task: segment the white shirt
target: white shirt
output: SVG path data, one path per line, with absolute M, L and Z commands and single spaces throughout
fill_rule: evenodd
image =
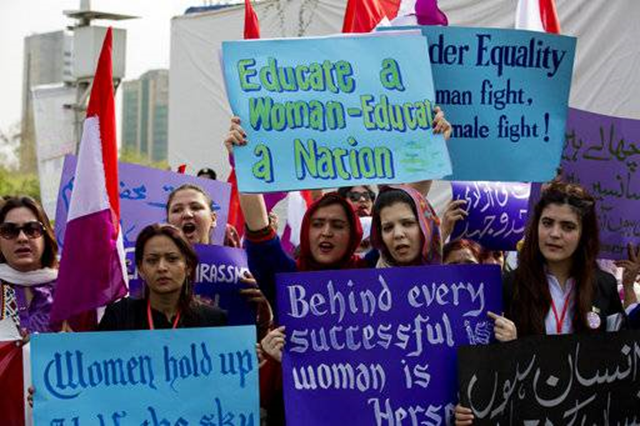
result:
M 557 319 L 551 306 L 545 318 L 545 327 L 547 335 L 568 334 L 573 332 L 573 327 L 572 323 L 575 305 L 575 299 L 574 295 L 575 281 L 573 278 L 569 278 L 566 283 L 564 289 L 560 285 L 559 281 L 553 274 L 546 273 L 550 294 L 557 313 Z M 561 332 L 557 333 L 557 323 L 562 319 L 561 328 Z M 562 314 L 566 302 L 568 304 L 564 318 L 562 318 Z

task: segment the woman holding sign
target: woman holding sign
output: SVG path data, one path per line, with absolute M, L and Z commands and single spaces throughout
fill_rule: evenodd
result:
M 624 318 L 624 313 L 617 289 L 615 278 L 597 267 L 596 260 L 599 249 L 599 234 L 595 206 L 595 199 L 580 186 L 557 181 L 550 184 L 543 192 L 540 201 L 536 204 L 531 221 L 526 231 L 524 244 L 519 256 L 518 268 L 504 277 L 504 293 L 505 311 L 514 324 L 519 335 L 563 334 L 577 332 L 605 331 L 617 328 L 614 320 Z
M 98 328 L 103 331 L 204 327 L 226 325 L 226 314 L 217 308 L 198 303 L 194 300 L 192 283 L 198 262 L 198 257 L 189 241 L 181 231 L 173 225 L 163 224 L 153 224 L 144 228 L 138 236 L 135 249 L 135 259 L 138 270 L 146 285 L 144 298 L 139 300 L 125 298 L 108 306 Z
M 595 199 L 580 186 L 555 180 L 544 189 L 540 200 L 535 207 L 526 231 L 524 245 L 518 257 L 518 267 L 503 278 L 503 295 L 506 317 L 495 315 L 495 332 L 497 340 L 506 341 L 522 336 L 601 332 L 618 330 L 625 316 L 614 277 L 598 268 L 596 258 L 599 248 L 599 234 L 595 206 Z M 458 406 L 455 413 L 456 425 L 470 425 L 473 420 L 473 414 L 469 408 Z
M 240 202 L 247 229 L 245 237 L 249 266 L 270 303 L 275 306 L 275 274 L 281 272 L 311 271 L 327 269 L 339 269 L 364 267 L 365 263 L 354 254 L 363 236 L 360 222 L 349 202 L 334 192 L 326 194 L 315 202 L 307 209 L 302 222 L 300 241 L 300 254 L 297 260 L 291 259 L 283 250 L 278 236 L 270 222 L 263 195 L 259 194 L 240 194 Z M 230 130 L 224 142 L 231 156 L 235 145 L 247 145 L 246 135 L 240 124 L 239 118 L 233 117 Z
M 7 199 L 0 210 L 0 318 L 12 318 L 23 333 L 42 332 L 50 332 L 49 318 L 58 271 L 57 244 L 48 218 L 41 205 L 29 197 L 13 197 Z
M 172 191 L 169 195 L 166 207 L 168 222 L 181 230 L 191 244 L 200 244 L 207 245 L 212 244 L 211 236 L 217 226 L 217 217 L 212 208 L 213 203 L 211 198 L 202 187 L 192 184 L 183 184 Z M 240 294 L 244 296 L 248 302 L 255 305 L 260 336 L 264 335 L 271 324 L 272 316 L 271 308 L 266 299 L 257 286 L 255 279 L 249 274 L 239 279 L 248 287 L 240 290 Z

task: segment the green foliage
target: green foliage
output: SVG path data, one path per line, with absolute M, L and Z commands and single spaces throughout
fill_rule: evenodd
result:
M 0 129 L 0 196 L 19 195 L 28 195 L 40 201 L 40 191 L 38 177 L 36 173 L 26 173 L 20 172 L 21 164 L 18 162 L 21 137 L 20 130 L 20 123 L 18 122 L 10 126 L 7 131 Z
M 131 163 L 164 170 L 169 170 L 169 165 L 166 160 L 155 162 L 143 155 L 130 148 L 121 148 L 119 152 L 119 162 Z
M 20 173 L 15 170 L 0 165 L 0 196 L 17 195 L 28 195 L 40 201 L 40 190 L 38 178 L 36 174 L 26 174 Z

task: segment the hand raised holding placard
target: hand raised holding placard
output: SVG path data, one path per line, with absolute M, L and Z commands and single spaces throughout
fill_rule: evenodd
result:
M 231 123 L 230 127 L 229 132 L 224 140 L 224 144 L 229 154 L 233 155 L 233 145 L 238 145 L 242 146 L 247 144 L 246 134 L 240 125 L 240 118 L 236 116 L 231 118 Z
M 496 339 L 501 342 L 506 342 L 517 339 L 517 329 L 515 324 L 510 320 L 503 316 L 501 316 L 489 311 L 487 314 L 494 322 L 494 334 Z
M 443 214 L 441 228 L 442 240 L 445 242 L 452 233 L 457 221 L 463 220 L 467 217 L 468 213 L 466 209 L 467 201 L 463 199 L 451 200 L 448 204 Z
M 455 426 L 467 426 L 473 424 L 474 417 L 471 409 L 458 404 L 455 408 Z
M 285 328 L 286 327 L 282 326 L 275 329 L 268 333 L 266 337 L 261 341 L 261 345 L 263 349 L 270 357 L 279 362 L 283 361 L 282 360 L 282 355 L 284 346 L 286 342 Z

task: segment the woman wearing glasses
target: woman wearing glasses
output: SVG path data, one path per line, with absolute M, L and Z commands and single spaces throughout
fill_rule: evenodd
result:
M 373 203 L 375 199 L 375 193 L 368 184 L 360 186 L 343 187 L 338 189 L 338 194 L 347 200 L 353 206 L 354 210 L 359 217 L 364 217 L 371 216 L 372 213 Z
M 49 315 L 53 299 L 54 288 L 57 277 L 57 245 L 49 220 L 41 206 L 34 200 L 28 197 L 14 197 L 8 199 L 0 209 L 0 318 L 12 318 L 23 333 L 42 332 L 51 331 L 49 324 Z

